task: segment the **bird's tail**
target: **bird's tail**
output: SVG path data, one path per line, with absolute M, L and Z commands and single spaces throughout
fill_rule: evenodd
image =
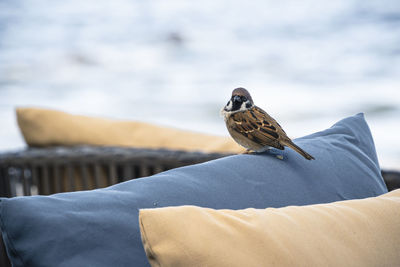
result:
M 315 158 L 296 145 L 296 144 L 289 140 L 287 141 L 285 141 L 284 144 L 285 145 L 291 148 L 300 154 L 305 158 L 308 160 L 314 160 Z M 281 143 L 283 143 L 282 141 Z

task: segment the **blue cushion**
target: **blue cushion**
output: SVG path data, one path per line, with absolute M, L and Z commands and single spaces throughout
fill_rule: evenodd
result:
M 194 205 L 219 209 L 225 208 L 232 209 L 279 207 L 290 205 L 302 205 L 376 196 L 387 192 L 380 170 L 371 134 L 362 114 L 341 120 L 329 129 L 295 140 L 298 145 L 314 156 L 317 160 L 309 161 L 290 149 L 283 150 L 284 160 L 280 160 L 268 153 L 253 155 L 242 155 L 232 156 L 196 165 L 175 169 L 150 177 L 133 180 L 103 189 L 82 192 L 66 193 L 49 196 L 20 197 L 0 200 L 0 224 L 7 251 L 14 266 L 86 266 L 114 266 L 149 266 L 142 246 L 138 221 L 138 209 L 182 205 Z

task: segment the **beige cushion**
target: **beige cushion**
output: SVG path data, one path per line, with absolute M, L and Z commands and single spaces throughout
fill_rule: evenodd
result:
M 149 148 L 155 149 L 162 148 L 177 150 L 234 153 L 244 150 L 239 146 L 229 137 L 222 137 L 164 127 L 141 122 L 127 121 L 121 121 L 83 116 L 73 115 L 59 111 L 35 108 L 17 108 L 17 115 L 18 124 L 25 139 L 26 143 L 30 146 L 39 146 L 60 145 L 64 146 L 83 145 L 124 146 L 128 147 Z
M 400 189 L 378 197 L 307 206 L 293 206 L 275 209 L 216 210 L 191 206 L 173 207 L 140 210 L 140 222 L 142 239 L 147 256 L 152 266 L 216 266 L 220 267 L 227 266 L 342 266 L 400 266 Z

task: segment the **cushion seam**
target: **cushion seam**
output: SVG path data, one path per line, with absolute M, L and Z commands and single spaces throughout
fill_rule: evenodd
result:
M 17 251 L 13 243 L 11 234 L 7 231 L 6 230 L 5 224 L 3 218 L 5 212 L 4 205 L 4 201 L 1 201 L 0 199 L 0 226 L 3 238 L 3 239 L 8 241 L 8 247 L 11 251 L 20 261 L 21 264 L 22 262 L 22 266 L 26 266 L 24 263 L 22 258 Z M 11 263 L 11 259 L 9 259 L 10 261 Z
M 144 226 L 142 217 L 140 217 L 139 218 L 140 224 L 142 231 L 144 239 L 145 241 L 146 239 L 146 245 L 156 261 L 158 265 L 158 266 L 162 266 L 161 265 L 156 256 L 156 254 L 155 254 L 149 241 L 148 241 L 149 239 L 146 233 L 145 226 Z M 138 215 L 140 216 L 140 214 Z

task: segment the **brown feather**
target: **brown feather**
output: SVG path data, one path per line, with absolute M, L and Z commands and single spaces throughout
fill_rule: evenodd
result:
M 226 121 L 227 127 L 229 132 L 236 142 L 248 149 L 256 151 L 259 151 L 266 147 L 272 147 L 283 150 L 284 146 L 288 146 L 300 154 L 307 159 L 314 159 L 313 157 L 293 143 L 279 124 L 269 115 L 263 110 L 256 106 L 254 106 L 248 110 L 232 113 L 226 116 Z
M 264 118 L 269 115 L 265 113 L 266 112 L 255 106 L 248 110 L 231 114 L 230 118 L 234 123 L 232 124 L 227 122 L 228 129 L 232 136 L 232 132 L 236 133 L 235 136 L 238 134 L 244 137 L 249 139 L 250 143 L 254 142 L 250 148 L 255 147 L 259 149 L 267 146 L 271 146 L 279 149 L 283 149 L 283 146 L 278 142 L 279 134 L 278 130 L 269 122 L 269 120 Z

